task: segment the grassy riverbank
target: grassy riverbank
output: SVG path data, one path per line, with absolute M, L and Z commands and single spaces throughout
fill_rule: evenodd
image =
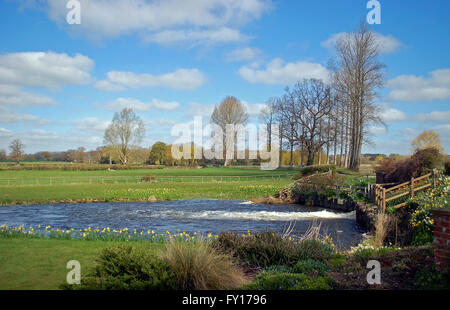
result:
M 387 289 L 448 289 L 448 273 L 437 272 L 434 264 L 432 247 L 428 246 L 403 248 L 387 247 L 376 248 L 366 245 L 361 245 L 348 251 L 335 251 L 327 242 L 310 240 L 293 243 L 289 240 L 271 237 L 266 234 L 248 235 L 244 237 L 235 237 L 226 233 L 211 243 L 225 251 L 231 250 L 235 257 L 233 261 L 245 271 L 246 284 L 241 288 L 275 290 L 280 286 L 284 289 L 356 289 L 360 290 Z M 79 240 L 65 240 L 52 238 L 19 236 L 15 237 L 0 236 L 0 289 L 60 289 L 69 271 L 65 266 L 69 260 L 79 260 L 81 267 L 82 282 L 90 274 L 95 266 L 99 266 L 99 259 L 106 248 L 115 249 L 128 245 L 146 257 L 167 253 L 163 249 L 167 242 Z M 135 278 L 151 269 L 134 268 L 141 265 L 150 268 L 146 259 L 138 260 L 122 253 L 118 260 L 110 256 L 109 267 L 120 266 L 131 266 L 126 272 L 115 275 L 118 279 L 129 273 Z M 212 257 L 216 254 L 202 252 L 201 242 L 188 243 L 180 242 L 181 251 L 184 245 L 192 249 L 187 256 L 179 255 L 177 259 L 193 265 L 195 272 L 186 274 L 190 276 L 201 276 L 203 268 L 197 268 L 206 261 L 189 260 L 194 256 L 200 259 Z M 381 263 L 382 283 L 377 285 L 367 284 L 367 262 L 374 259 Z M 218 267 L 207 265 L 214 270 Z
M 65 185 L 13 186 L 4 186 L 0 187 L 0 205 L 19 204 L 44 203 L 99 201 L 113 201 L 117 200 L 140 201 L 146 201 L 153 196 L 158 200 L 169 200 L 202 198 L 217 199 L 226 199 L 249 200 L 260 198 L 272 195 L 288 184 L 291 180 L 283 179 L 274 181 L 269 180 L 247 181 L 234 182 L 186 183 L 170 182 L 142 184 L 99 184 L 91 185 L 87 184 Z
M 35 239 L 25 238 L 6 238 L 0 237 L 0 289 L 57 289 L 60 284 L 64 283 L 67 272 L 66 263 L 71 260 L 78 260 L 83 271 L 94 266 L 96 258 L 104 248 L 119 243 L 114 241 L 92 241 L 70 240 L 60 240 L 40 238 Z M 144 242 L 132 242 L 138 247 L 146 248 L 150 251 L 154 251 L 160 247 L 160 244 Z

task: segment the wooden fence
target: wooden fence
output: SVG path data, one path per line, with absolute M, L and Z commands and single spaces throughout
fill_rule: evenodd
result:
M 427 188 L 436 186 L 437 179 L 438 173 L 435 168 L 432 172 L 417 178 L 411 178 L 410 181 L 399 184 L 394 183 L 384 184 L 373 184 L 370 189 L 368 195 L 370 200 L 376 204 L 384 212 L 386 209 L 386 204 L 391 201 L 407 196 L 414 197 L 416 192 L 427 189 Z M 393 208 L 400 208 L 406 205 L 407 202 L 397 203 Z

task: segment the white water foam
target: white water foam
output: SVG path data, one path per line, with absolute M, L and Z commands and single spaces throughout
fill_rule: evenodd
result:
M 254 203 L 251 201 L 245 201 L 238 204 L 243 205 L 249 205 Z
M 280 221 L 287 221 L 318 218 L 319 219 L 355 219 L 355 212 L 343 213 L 337 213 L 325 210 L 310 212 L 286 212 L 264 211 L 243 212 L 231 211 L 221 211 L 217 210 L 193 212 L 188 212 L 176 210 L 166 210 L 159 212 L 152 212 L 152 216 L 171 217 L 175 217 L 199 219 L 228 220 L 245 220 Z

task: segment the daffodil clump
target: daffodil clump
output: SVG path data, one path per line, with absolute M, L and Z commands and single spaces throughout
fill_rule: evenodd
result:
M 280 187 L 273 185 L 245 185 L 239 187 L 239 191 L 242 193 L 249 194 L 247 195 L 258 197 L 263 197 L 267 196 L 272 195 L 278 191 Z
M 158 200 L 167 200 L 180 199 L 181 197 L 174 188 L 155 188 L 139 189 L 127 188 L 129 189 L 117 190 L 109 190 L 105 192 L 105 196 L 110 200 L 141 200 L 145 201 L 149 199 L 149 198 L 153 196 Z
M 413 210 L 410 221 L 411 225 L 414 230 L 414 243 L 418 245 L 430 242 L 432 241 L 433 219 L 431 212 L 432 209 L 437 209 L 446 207 L 450 205 L 450 190 L 449 192 L 450 177 L 447 176 L 440 179 L 437 186 L 426 191 L 416 194 L 416 196 L 408 201 L 408 207 Z
M 22 237 L 29 238 L 49 238 L 75 240 L 93 240 L 116 241 L 148 241 L 158 243 L 163 243 L 170 240 L 175 240 L 185 242 L 194 242 L 200 240 L 213 240 L 219 236 L 209 233 L 205 235 L 198 231 L 191 234 L 178 230 L 174 232 L 158 229 L 154 230 L 150 229 L 145 230 L 141 230 L 125 228 L 117 230 L 108 227 L 102 228 L 96 227 L 94 228 L 90 227 L 83 229 L 63 229 L 39 225 L 36 227 L 21 225 L 17 227 L 10 227 L 7 225 L 0 225 L 0 237 L 9 238 L 18 238 Z

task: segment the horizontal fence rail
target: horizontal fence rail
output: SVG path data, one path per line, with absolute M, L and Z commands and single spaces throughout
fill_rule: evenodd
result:
M 28 185 L 32 186 L 43 185 L 65 185 L 88 184 L 131 184 L 136 183 L 146 184 L 166 182 L 191 183 L 203 183 L 226 182 L 254 181 L 263 180 L 273 180 L 290 179 L 294 174 L 265 174 L 263 175 L 222 176 L 104 176 L 58 177 L 17 178 L 8 178 L 0 179 L 0 186 L 23 186 Z
M 429 173 L 417 178 L 411 178 L 410 181 L 399 184 L 394 183 L 382 184 L 375 184 L 371 185 L 369 191 L 368 195 L 369 199 L 377 205 L 384 212 L 386 209 L 386 205 L 387 203 L 403 197 L 409 197 L 414 198 L 415 194 L 419 191 L 421 191 L 431 187 L 435 187 L 436 185 L 438 173 L 435 168 L 431 173 Z M 406 206 L 407 202 L 405 200 L 404 202 L 398 203 L 392 206 L 392 207 L 397 209 Z

